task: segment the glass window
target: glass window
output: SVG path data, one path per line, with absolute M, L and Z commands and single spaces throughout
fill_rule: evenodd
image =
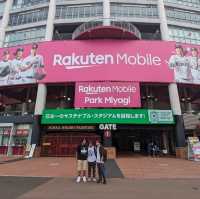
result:
M 0 16 L 3 16 L 4 9 L 5 5 L 5 1 L 0 1 Z
M 200 13 L 200 12 L 192 11 L 183 10 L 169 7 L 166 8 L 166 13 L 168 20 L 179 21 L 187 22 L 189 23 L 200 24 L 200 19 L 199 21 Z
M 200 44 L 200 30 L 191 29 L 187 28 L 185 28 L 174 26 L 169 26 L 169 35 L 171 39 L 171 40 L 184 43 L 199 44 Z
M 65 5 L 59 6 L 56 7 L 56 19 L 65 19 L 82 18 L 95 17 L 99 16 L 103 16 L 103 8 L 102 4 L 98 3 L 94 4 L 86 5 L 88 4 L 83 4 L 79 6 L 72 5 L 72 6 Z
M 15 46 L 21 44 L 25 44 L 34 42 L 43 41 L 45 37 L 46 28 L 44 27 L 36 27 L 38 28 L 33 28 L 24 30 L 11 32 L 7 32 L 6 35 L 5 39 L 4 44 L 5 47 L 10 46 Z
M 46 20 L 48 16 L 48 8 L 41 8 L 43 9 L 39 9 L 29 12 L 23 12 L 15 14 L 11 14 L 10 16 L 9 23 L 10 26 L 22 25 L 23 24 L 32 23 L 40 21 Z
M 158 18 L 158 11 L 156 6 L 154 5 L 150 5 L 132 4 L 127 4 L 115 3 L 111 3 L 111 16 L 114 17 L 145 17 Z
M 185 6 L 196 7 L 200 7 L 200 0 L 164 0 L 165 3 L 178 4 L 184 5 Z
M 26 7 L 30 7 L 36 5 L 49 2 L 49 0 L 14 0 L 13 2 L 13 6 L 12 8 L 13 10 Z

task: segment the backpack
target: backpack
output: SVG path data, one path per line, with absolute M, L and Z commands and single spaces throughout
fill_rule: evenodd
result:
M 103 148 L 103 159 L 105 163 L 107 160 L 107 150 Z

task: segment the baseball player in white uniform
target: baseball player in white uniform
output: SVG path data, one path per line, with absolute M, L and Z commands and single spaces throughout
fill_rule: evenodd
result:
M 8 79 L 8 83 L 11 84 L 17 84 L 21 83 L 21 69 L 23 62 L 23 50 L 24 52 L 23 48 L 18 48 L 14 54 L 15 56 L 16 57 L 12 60 L 11 65 L 11 72 Z
M 7 50 L 6 49 L 3 53 L 3 58 L 1 62 L 0 63 L 0 85 L 7 85 L 8 77 L 10 73 L 11 69 L 11 61 L 9 60 L 10 56 L 10 52 Z
M 191 56 L 189 58 L 191 71 L 192 79 L 193 83 L 200 83 L 200 58 L 198 56 L 198 49 L 196 48 L 191 48 Z
M 189 65 L 190 67 L 190 62 L 188 57 L 184 56 L 184 50 L 182 46 L 178 45 L 176 45 L 176 54 L 171 56 L 169 62 L 169 67 L 173 69 L 174 69 L 174 73 L 176 81 L 179 82 L 183 82 L 188 83 L 192 81 L 191 76 L 191 71 Z
M 40 74 L 36 71 L 39 71 L 37 70 L 44 67 L 44 65 L 43 56 L 37 54 L 38 44 L 34 43 L 32 46 L 30 55 L 23 60 L 23 65 L 25 69 L 23 70 L 21 74 L 22 78 L 26 80 L 26 81 L 30 81 L 32 80 L 34 81 L 41 78 L 38 78 Z

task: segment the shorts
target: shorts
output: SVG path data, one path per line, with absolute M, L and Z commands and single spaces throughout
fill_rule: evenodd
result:
M 87 168 L 87 160 L 78 160 L 77 163 L 77 170 L 80 171 L 85 170 L 86 172 Z

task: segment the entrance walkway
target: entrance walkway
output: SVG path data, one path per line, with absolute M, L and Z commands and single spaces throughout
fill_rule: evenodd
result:
M 128 157 L 118 158 L 116 161 L 123 174 L 125 178 L 144 179 L 160 179 L 164 178 L 173 179 L 194 179 L 200 178 L 200 162 L 194 162 L 172 158 L 154 158 L 144 157 Z M 76 162 L 74 158 L 36 158 L 29 160 L 23 160 L 15 162 L 11 162 L 3 164 L 0 164 L 0 176 L 17 176 L 50 177 L 68 177 L 73 178 L 76 174 Z
M 181 159 L 171 158 L 155 158 L 139 156 L 137 157 L 128 157 L 118 158 L 117 161 L 118 165 L 126 178 L 145 179 L 167 179 L 165 178 L 172 179 L 189 179 L 200 178 L 200 162 L 195 162 Z

